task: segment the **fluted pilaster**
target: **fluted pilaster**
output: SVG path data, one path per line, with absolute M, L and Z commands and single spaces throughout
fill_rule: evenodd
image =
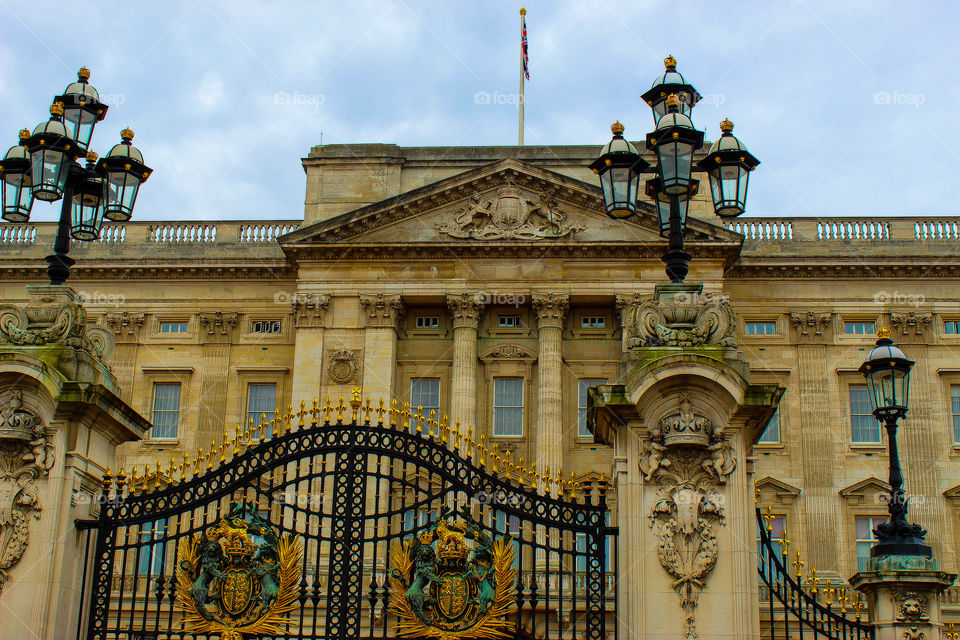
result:
M 537 447 L 537 462 L 539 470 L 549 470 L 554 474 L 563 464 L 562 385 L 562 335 L 564 322 L 569 306 L 569 298 L 565 295 L 548 293 L 533 295 L 532 304 L 537 316 L 539 339 L 538 374 Z
M 466 293 L 447 296 L 453 331 L 453 359 L 451 393 L 451 405 L 450 422 L 460 420 L 462 425 L 476 425 L 477 334 L 479 322 L 483 312 L 484 305 L 481 297 Z

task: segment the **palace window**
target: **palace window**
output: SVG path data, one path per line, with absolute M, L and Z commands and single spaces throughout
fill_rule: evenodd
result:
M 875 444 L 881 442 L 880 424 L 873 415 L 868 388 L 864 386 L 849 386 L 850 417 L 851 423 L 851 439 L 853 443 L 862 443 Z
M 139 575 L 158 575 L 163 573 L 165 558 L 165 544 L 160 540 L 164 537 L 167 522 L 164 517 L 155 521 L 145 523 L 140 526 L 140 539 L 141 543 L 137 564 L 137 571 Z
M 771 418 L 765 430 L 758 441 L 758 443 L 780 443 L 780 431 L 779 408 L 778 407 Z
M 866 571 L 870 554 L 870 549 L 877 541 L 873 531 L 876 526 L 887 519 L 881 516 L 874 517 L 855 517 L 856 537 L 856 545 L 858 568 L 859 571 Z
M 440 380 L 436 378 L 415 378 L 410 380 L 410 402 L 411 412 L 415 414 L 418 406 L 422 408 L 422 414 L 425 418 L 429 418 L 431 410 L 435 411 L 435 419 L 439 420 L 440 414 Z M 416 420 L 410 418 L 409 427 L 412 433 L 416 431 Z M 424 425 L 422 428 L 425 433 L 426 429 Z
M 264 422 L 268 422 L 274 418 L 276 406 L 276 383 L 252 383 L 248 385 L 246 418 L 248 426 L 251 419 L 257 428 L 255 432 L 259 437 L 259 425 Z M 272 430 L 268 426 L 262 436 L 265 440 L 272 438 Z
M 960 444 L 960 386 L 955 385 L 951 387 L 951 410 L 954 438 L 954 442 Z
M 744 331 L 746 335 L 772 335 L 776 333 L 776 321 L 751 321 L 745 323 L 745 329 Z
M 502 328 L 518 328 L 522 327 L 522 315 L 498 315 L 498 326 Z
M 281 320 L 259 320 L 252 323 L 252 332 L 256 334 L 277 334 L 281 333 Z
M 875 331 L 875 325 L 873 321 L 855 321 L 853 322 L 845 322 L 844 327 L 844 333 L 850 335 L 874 335 Z
M 188 322 L 160 322 L 159 329 L 160 333 L 188 333 Z
M 416 315 L 415 327 L 418 329 L 430 329 L 439 327 L 439 315 Z
M 178 381 L 177 383 L 154 383 L 154 389 L 152 417 L 153 427 L 150 433 L 151 439 L 175 439 L 178 435 L 179 413 L 180 407 L 181 385 Z
M 578 381 L 578 426 L 577 437 L 593 439 L 593 434 L 591 434 L 587 427 L 587 408 L 588 388 L 601 384 L 606 384 L 607 381 L 602 379 L 582 379 Z
M 586 573 L 588 568 L 589 550 L 588 535 L 584 533 L 577 533 L 575 539 L 576 562 L 575 565 L 577 585 L 577 589 L 585 589 L 587 577 Z M 604 540 L 604 572 L 609 572 L 611 557 L 611 536 L 606 536 Z M 609 526 L 609 513 L 605 515 L 605 524 Z
M 519 437 L 523 435 L 523 378 L 494 378 L 493 419 L 493 435 L 501 437 Z
M 428 511 L 420 509 L 411 509 L 403 512 L 404 531 L 411 532 L 427 526 L 430 520 L 430 515 Z
M 517 541 L 521 539 L 521 523 L 518 516 L 508 515 L 501 511 L 494 511 L 494 529 L 497 533 L 509 535 L 512 539 L 511 544 L 514 550 L 512 568 L 519 568 L 520 558 L 521 553 Z
M 960 320 L 950 320 L 944 322 L 944 333 L 951 335 L 960 335 Z
M 582 328 L 605 328 L 605 317 L 601 315 L 589 315 L 587 316 L 582 316 L 581 323 Z

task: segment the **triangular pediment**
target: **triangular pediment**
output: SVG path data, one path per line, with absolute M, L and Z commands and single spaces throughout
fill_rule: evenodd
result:
M 666 244 L 658 232 L 655 210 L 652 205 L 644 204 L 641 216 L 628 220 L 613 220 L 604 215 L 600 187 L 513 159 L 506 159 L 468 171 L 300 229 L 283 237 L 280 242 L 287 254 L 299 254 L 308 247 L 341 246 L 363 246 L 456 245 L 481 247 L 495 245 L 595 245 L 617 243 Z M 690 217 L 686 239 L 695 254 L 699 245 L 730 258 L 738 253 L 743 237 L 716 224 Z
M 840 490 L 838 494 L 852 504 L 874 503 L 881 504 L 887 504 L 880 499 L 889 495 L 890 489 L 889 483 L 872 476 L 850 485 Z
M 772 502 L 774 500 L 783 504 L 790 504 L 801 494 L 801 489 L 785 482 L 769 476 L 767 476 L 755 482 L 755 489 L 760 497 L 758 502 Z

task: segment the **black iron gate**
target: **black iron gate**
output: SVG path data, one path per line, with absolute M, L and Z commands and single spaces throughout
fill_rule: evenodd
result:
M 99 640 L 218 638 L 229 640 L 264 638 L 388 638 L 396 636 L 474 639 L 512 637 L 606 640 L 615 637 L 615 582 L 616 530 L 607 526 L 606 481 L 577 484 L 530 469 L 443 422 L 396 407 L 375 409 L 356 392 L 350 405 L 304 408 L 235 434 L 195 456 L 146 473 L 119 474 L 105 492 L 99 519 L 81 524 L 90 530 L 92 551 L 78 639 Z
M 761 623 L 762 637 L 777 640 L 820 638 L 831 640 L 874 640 L 874 626 L 862 621 L 861 610 L 865 604 L 858 593 L 854 601 L 834 587 L 827 585 L 817 586 L 816 580 L 809 580 L 805 589 L 801 572 L 803 567 L 799 554 L 791 564 L 785 544 L 772 538 L 769 518 L 756 509 L 759 536 L 758 555 L 761 596 Z

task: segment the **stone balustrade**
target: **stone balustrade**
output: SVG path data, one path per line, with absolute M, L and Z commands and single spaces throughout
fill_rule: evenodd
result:
M 278 220 L 269 222 L 249 221 L 206 221 L 183 223 L 172 223 L 155 221 L 133 222 L 120 224 L 107 222 L 103 227 L 98 243 L 127 245 L 136 243 L 167 244 L 258 243 L 274 243 L 282 235 L 299 229 L 302 221 L 296 220 Z M 20 245 L 41 244 L 45 246 L 53 243 L 57 230 L 57 222 L 40 222 L 23 224 L 0 224 L 0 245 Z
M 726 224 L 728 229 L 744 236 L 748 242 L 792 242 L 871 241 L 875 242 L 892 241 L 936 241 L 940 240 L 955 241 L 960 238 L 960 217 L 937 218 L 913 217 L 851 218 L 847 217 L 827 218 L 806 217 L 760 218 L 740 217 Z

